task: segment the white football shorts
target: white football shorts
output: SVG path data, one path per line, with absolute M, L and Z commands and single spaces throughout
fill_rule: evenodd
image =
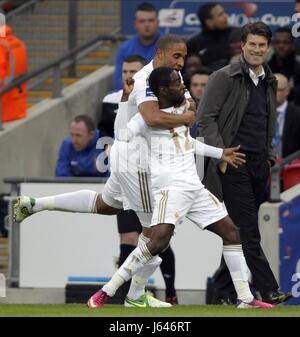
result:
M 161 223 L 172 224 L 176 225 L 182 222 L 183 218 L 186 217 L 199 227 L 199 228 L 204 229 L 211 224 L 222 219 L 228 215 L 225 205 L 219 201 L 216 197 L 205 188 L 194 190 L 189 191 L 171 190 L 157 191 L 159 192 L 154 193 L 154 209 L 151 223 L 151 227 Z

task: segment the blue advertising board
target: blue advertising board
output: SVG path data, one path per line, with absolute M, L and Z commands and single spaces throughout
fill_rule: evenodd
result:
M 293 298 L 285 304 L 290 305 L 300 305 L 300 195 L 288 202 L 284 203 L 279 207 L 280 231 L 280 287 L 282 291 L 291 291 L 293 295 Z
M 231 26 L 240 27 L 249 22 L 262 21 L 270 26 L 273 31 L 279 27 L 293 25 L 292 16 L 294 13 L 294 1 L 289 1 L 241 2 L 235 1 L 227 2 L 219 1 L 222 5 L 228 15 L 228 20 Z M 155 1 L 148 1 L 153 4 L 158 11 L 160 23 L 160 29 L 161 33 L 168 33 L 189 36 L 200 31 L 199 21 L 196 13 L 199 7 L 210 1 L 188 0 L 184 1 L 180 0 L 163 0 Z M 122 34 L 127 35 L 131 35 L 135 34 L 134 23 L 134 13 L 137 6 L 144 1 L 138 0 L 122 0 L 121 5 L 122 29 Z

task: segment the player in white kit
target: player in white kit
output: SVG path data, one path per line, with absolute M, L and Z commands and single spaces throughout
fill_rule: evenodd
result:
M 94 296 L 98 298 L 98 302 L 103 305 L 109 296 L 113 296 L 118 287 L 128 280 L 146 265 L 152 262 L 155 257 L 168 246 L 175 227 L 185 216 L 202 229 L 207 229 L 221 237 L 223 241 L 223 255 L 230 272 L 238 297 L 237 308 L 273 308 L 274 305 L 262 302 L 255 299 L 250 291 L 249 287 L 246 262 L 243 253 L 238 230 L 229 217 L 225 208 L 202 184 L 197 174 L 194 158 L 194 142 L 189 134 L 189 130 L 182 126 L 171 130 L 167 130 L 155 128 L 146 128 L 146 136 L 151 154 L 150 166 L 152 186 L 154 197 L 154 211 L 152 221 L 152 234 L 149 242 L 136 248 L 114 275 L 110 281 Z M 171 68 L 163 67 L 154 70 L 150 75 L 149 84 L 152 91 L 159 98 L 160 108 L 170 114 L 182 114 L 183 108 L 175 108 L 184 101 L 184 86 L 177 71 Z M 136 126 L 141 122 L 137 121 Z
M 165 36 L 158 42 L 156 55 L 153 61 L 135 75 L 135 87 L 129 100 L 129 106 L 128 115 L 122 115 L 119 110 L 116 120 L 116 140 L 111 151 L 111 157 L 112 173 L 101 196 L 93 191 L 86 190 L 49 197 L 33 199 L 20 199 L 16 207 L 15 214 L 20 220 L 33 213 L 43 210 L 55 210 L 107 214 L 116 214 L 122 207 L 135 210 L 142 224 L 146 228 L 150 226 L 152 213 L 151 189 L 149 185 L 150 179 L 148 175 L 148 156 L 146 155 L 148 147 L 146 141 L 141 137 L 136 137 L 130 143 L 119 142 L 118 138 L 129 119 L 138 111 L 137 106 L 142 113 L 145 120 L 149 125 L 157 127 L 172 128 L 182 125 L 191 125 L 194 120 L 194 113 L 190 111 L 175 116 L 165 112 L 161 112 L 158 107 L 157 99 L 148 88 L 147 79 L 153 69 L 163 65 L 168 65 L 175 69 L 180 70 L 183 66 L 186 49 L 185 43 L 181 38 L 172 36 Z M 150 237 L 150 230 L 141 236 L 140 245 L 148 241 L 147 236 Z M 148 268 L 151 276 L 151 270 L 159 265 L 160 260 L 157 256 L 156 261 L 152 261 L 152 267 Z M 138 146 L 141 150 L 137 151 Z

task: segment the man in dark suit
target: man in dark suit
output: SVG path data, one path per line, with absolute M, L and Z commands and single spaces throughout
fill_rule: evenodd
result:
M 287 77 L 279 73 L 275 73 L 278 83 L 276 98 L 277 112 L 277 122 L 275 135 L 273 139 L 273 145 L 276 152 L 277 156 L 283 158 L 295 152 L 300 149 L 300 107 L 291 102 L 286 101 L 290 91 L 290 88 Z
M 200 136 L 204 137 L 206 144 L 221 147 L 240 145 L 240 150 L 246 154 L 246 164 L 236 169 L 232 169 L 215 160 L 209 160 L 204 184 L 215 195 L 224 201 L 230 217 L 239 228 L 242 245 L 247 264 L 251 272 L 254 286 L 260 293 L 264 301 L 275 304 L 284 302 L 292 297 L 291 293 L 285 293 L 281 292 L 260 243 L 261 239 L 258 224 L 258 211 L 264 195 L 270 168 L 275 162 L 275 155 L 272 145 L 272 140 L 274 135 L 276 118 L 276 79 L 267 64 L 265 63 L 271 40 L 272 33 L 269 27 L 262 22 L 246 24 L 242 29 L 242 54 L 240 60 L 213 73 L 210 77 L 198 109 L 198 116 Z M 228 270 L 223 262 L 214 277 L 216 288 L 220 291 L 228 291 L 232 287 Z

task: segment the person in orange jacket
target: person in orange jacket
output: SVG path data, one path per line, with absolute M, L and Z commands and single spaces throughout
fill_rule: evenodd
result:
M 10 26 L 6 25 L 5 28 L 5 35 L 0 37 L 0 90 L 1 90 L 11 83 L 15 78 L 26 73 L 27 69 L 27 57 L 25 45 L 22 41 L 12 34 L 12 30 Z M 1 96 L 2 120 L 4 122 L 27 117 L 26 107 L 27 93 L 26 82 L 17 87 L 12 89 L 8 92 Z

